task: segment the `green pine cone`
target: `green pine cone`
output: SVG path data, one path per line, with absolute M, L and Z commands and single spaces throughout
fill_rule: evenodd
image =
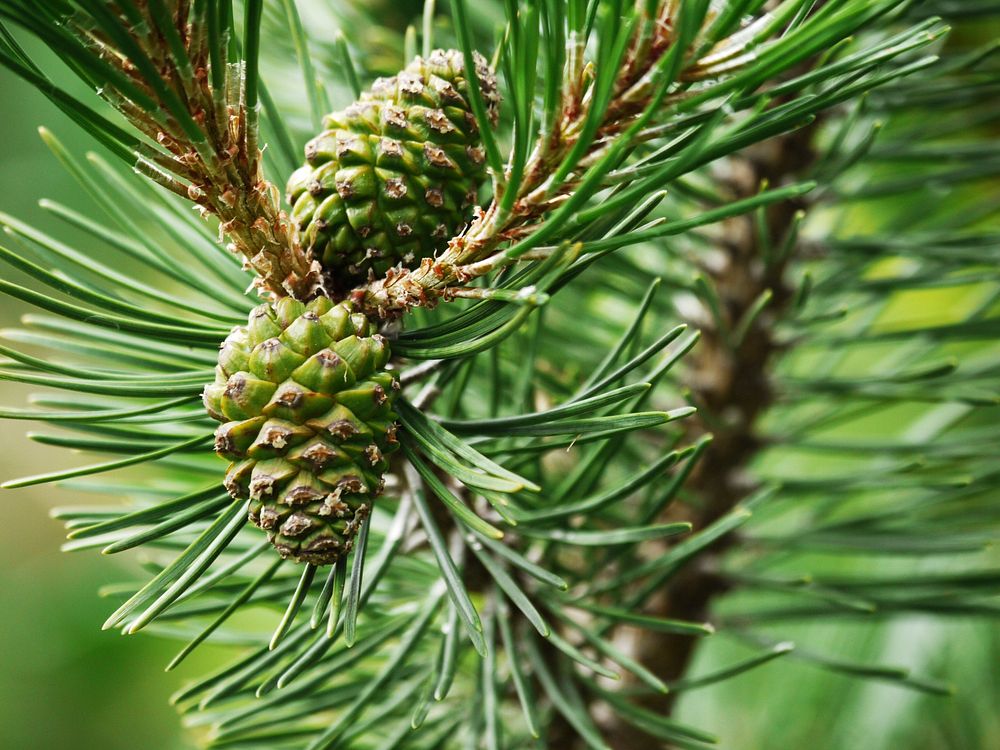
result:
M 350 303 L 318 298 L 307 304 L 286 297 L 273 306 L 264 303 L 251 312 L 247 326 L 235 328 L 222 345 L 214 383 L 205 387 L 204 402 L 210 416 L 224 423 L 216 430 L 215 451 L 231 463 L 224 482 L 232 497 L 250 500 L 249 519 L 264 531 L 283 557 L 317 565 L 333 563 L 350 552 L 355 534 L 382 488 L 388 454 L 397 448 L 393 404 L 399 384 L 385 368 L 390 355 L 388 344 L 364 315 L 354 312 Z
M 324 118 L 325 131 L 308 143 L 305 150 L 307 163 L 292 175 L 287 186 L 288 199 L 304 245 L 311 249 L 326 271 L 328 289 L 339 294 L 367 281 L 371 274 L 380 276 L 397 264 L 410 267 L 444 247 L 470 217 L 478 188 L 485 176 L 485 156 L 471 107 L 462 54 L 455 50 L 436 50 L 426 60 L 418 57 L 398 75 L 380 79 L 351 106 Z M 476 71 L 491 117 L 496 119 L 499 100 L 496 78 L 483 58 L 476 54 Z

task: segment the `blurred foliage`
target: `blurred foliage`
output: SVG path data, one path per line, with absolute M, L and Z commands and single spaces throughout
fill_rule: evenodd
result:
M 207 650 L 177 675 L 164 676 L 159 668 L 172 656 L 173 644 L 155 639 L 124 639 L 115 631 L 102 631 L 99 627 L 107 612 L 107 602 L 97 596 L 99 588 L 119 578 L 129 559 L 114 563 L 92 556 L 67 557 L 58 550 L 64 538 L 58 524 L 47 516 L 54 504 L 89 504 L 101 498 L 37 487 L 3 495 L 3 510 L 17 521 L 0 525 L 0 643 L 4 643 L 0 667 L 0 747 L 24 750 L 48 750 L 62 746 L 79 750 L 178 750 L 192 746 L 184 737 L 166 697 L 190 674 L 211 667 L 219 658 Z M 68 173 L 57 166 L 35 131 L 43 123 L 60 133 L 71 148 L 94 149 L 93 141 L 70 124 L 62 113 L 5 70 L 0 70 L 0 97 L 18 106 L 6 108 L 0 126 L 5 151 L 0 163 L 0 210 L 46 227 L 51 221 L 37 205 L 43 195 L 85 212 L 94 209 Z M 4 451 L 0 452 L 0 475 L 9 476 L 25 471 L 36 472 L 68 458 L 61 449 L 30 442 L 21 425 L 3 424 Z M 11 326 L 30 307 L 6 298 L 0 304 L 0 327 Z M 30 388 L 0 381 L 0 404 L 22 403 Z M 15 271 L 4 269 L 5 278 L 18 276 Z M 75 79 L 66 74 L 64 83 L 71 86 Z

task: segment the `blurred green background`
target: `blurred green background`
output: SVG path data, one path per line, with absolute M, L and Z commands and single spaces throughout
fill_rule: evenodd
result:
M 99 628 L 113 606 L 97 597 L 100 586 L 123 578 L 131 560 L 101 558 L 92 551 L 66 556 L 57 551 L 63 537 L 60 525 L 47 517 L 51 506 L 95 501 L 47 486 L 4 492 L 0 497 L 6 521 L 0 529 L 0 747 L 21 750 L 72 748 L 79 750 L 181 750 L 191 746 L 166 698 L 189 676 L 200 674 L 222 655 L 205 648 L 171 675 L 162 672 L 177 646 L 149 636 L 125 637 Z M 680 702 L 680 720 L 719 732 L 724 750 L 987 750 L 1000 747 L 1000 633 L 993 622 L 941 621 L 912 617 L 880 627 L 813 624 L 783 629 L 781 635 L 823 645 L 825 651 L 855 661 L 906 665 L 921 674 L 949 679 L 958 689 L 953 699 L 929 696 L 874 682 L 864 682 L 790 662 L 773 664 L 711 689 L 693 692 Z M 24 84 L 0 70 L 0 101 L 7 103 L 0 124 L 0 210 L 41 226 L 48 220 L 37 206 L 38 198 L 51 197 L 96 217 L 97 212 L 39 140 L 36 129 L 43 122 L 77 153 L 93 146 L 62 114 Z M 71 459 L 63 450 L 32 444 L 25 436 L 25 423 L 4 422 L 0 477 L 8 478 L 66 466 Z M 705 674 L 747 654 L 742 646 L 719 639 L 701 651 L 692 673 Z M 22 405 L 28 389 L 0 382 L 0 405 Z M 0 305 L 0 326 L 11 325 L 27 308 L 5 299 Z M 57 236 L 67 237 L 61 227 L 45 228 Z M 943 308 L 960 300 L 943 298 L 937 302 Z
M 0 527 L 0 747 L 13 750 L 51 750 L 58 747 L 84 750 L 189 749 L 167 697 L 186 677 L 203 670 L 210 653 L 167 676 L 161 671 L 176 649 L 176 645 L 150 637 L 123 638 L 117 631 L 101 632 L 100 625 L 114 607 L 96 595 L 100 586 L 126 577 L 129 560 L 103 558 L 91 552 L 69 555 L 58 552 L 64 536 L 60 524 L 48 518 L 49 509 L 58 504 L 93 503 L 96 497 L 77 497 L 47 486 L 0 493 L 0 507 L 8 522 Z M 44 123 L 75 151 L 93 147 L 66 117 L 28 86 L 4 70 L 0 72 L 0 98 L 6 102 L 0 124 L 0 211 L 46 228 L 60 238 L 68 238 L 62 227 L 52 227 L 36 201 L 48 196 L 98 217 L 92 205 L 39 139 L 36 128 Z M 24 437 L 30 423 L 2 422 L 3 449 L 0 453 L 0 476 L 6 478 L 39 472 L 75 460 L 65 450 L 34 444 Z M 0 405 L 23 406 L 28 388 L 6 383 L 0 384 Z M 0 301 L 0 327 L 11 326 L 28 307 L 6 298 Z

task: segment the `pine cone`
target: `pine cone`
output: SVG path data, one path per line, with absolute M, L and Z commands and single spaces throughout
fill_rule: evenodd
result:
M 263 530 L 283 557 L 318 565 L 335 562 L 350 551 L 355 534 L 383 486 L 382 478 L 388 467 L 387 455 L 397 447 L 392 407 L 399 384 L 384 368 L 391 354 L 385 338 L 373 332 L 372 324 L 346 302 L 336 304 L 323 297 L 306 304 L 285 297 L 274 306 L 264 304 L 252 310 L 247 326 L 235 328 L 222 345 L 214 383 L 206 387 L 203 400 L 210 415 L 223 423 L 216 432 L 215 452 L 231 462 L 224 484 L 233 497 L 250 499 L 249 519 Z
M 477 191 L 485 175 L 485 156 L 469 101 L 468 83 L 461 52 L 436 50 L 426 60 L 418 57 L 399 75 L 374 81 L 373 87 L 345 110 L 328 115 L 323 122 L 327 129 L 306 145 L 307 164 L 291 175 L 286 192 L 303 242 L 323 265 L 329 290 L 339 295 L 396 265 L 411 267 L 444 247 L 470 217 Z M 496 79 L 483 58 L 476 53 L 476 71 L 491 118 L 496 119 L 499 100 Z

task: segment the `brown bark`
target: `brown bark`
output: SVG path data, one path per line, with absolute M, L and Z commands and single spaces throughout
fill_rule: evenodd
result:
M 711 415 L 712 425 L 695 420 L 691 429 L 691 438 L 712 432 L 713 440 L 686 486 L 697 502 L 673 510 L 692 522 L 696 532 L 727 514 L 754 489 L 747 466 L 762 447 L 754 426 L 774 398 L 768 374 L 778 347 L 769 324 L 791 303 L 792 291 L 785 282 L 786 265 L 782 262 L 767 268 L 752 217 L 731 218 L 723 226 L 721 248 L 726 262 L 703 269 L 717 290 L 730 328 L 743 317 L 762 292 L 770 290 L 774 298 L 734 351 L 714 326 L 702 327 L 703 338 L 692 354 L 692 365 L 685 376 L 702 414 Z M 811 126 L 753 148 L 741 156 L 722 182 L 736 200 L 758 193 L 762 181 L 774 187 L 796 180 L 812 165 L 815 156 L 811 145 L 816 126 Z M 662 617 L 695 621 L 710 620 L 713 600 L 728 589 L 718 572 L 720 558 L 734 541 L 729 535 L 681 569 L 648 603 L 647 612 Z M 637 634 L 635 657 L 667 683 L 685 676 L 697 649 L 698 638 L 642 631 Z M 801 198 L 772 205 L 767 212 L 771 246 L 780 246 L 804 204 Z M 611 746 L 620 750 L 658 747 L 661 743 L 629 725 L 618 724 L 611 729 Z M 673 711 L 676 695 L 646 697 L 644 707 L 664 714 Z

